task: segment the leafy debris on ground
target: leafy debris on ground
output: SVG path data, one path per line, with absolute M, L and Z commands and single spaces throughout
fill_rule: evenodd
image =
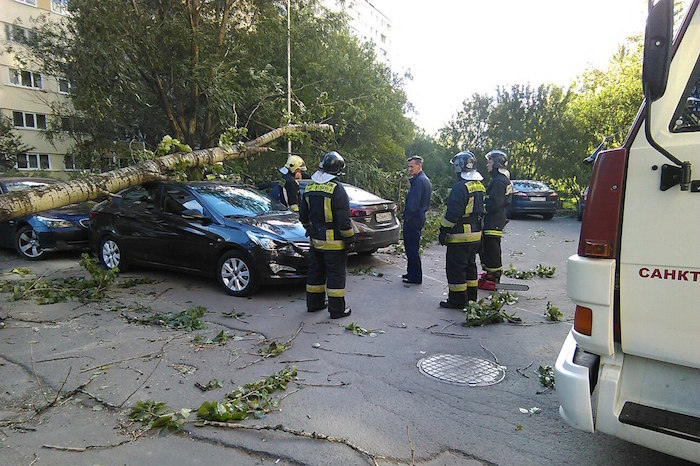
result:
M 506 313 L 503 309 L 504 306 L 516 303 L 518 299 L 516 294 L 506 292 L 491 293 L 488 301 L 482 298 L 477 301 L 470 301 L 464 309 L 465 313 L 466 321 L 463 325 L 470 327 L 473 326 L 479 326 L 500 323 L 506 321 L 513 323 L 521 323 L 522 319 L 512 314 Z
M 152 284 L 159 283 L 160 280 L 148 277 L 136 277 L 138 278 L 120 279 L 117 285 L 120 288 L 131 288 L 139 285 L 146 284 Z
M 381 334 L 385 332 L 381 330 L 372 330 L 364 328 L 353 322 L 343 327 L 347 330 L 352 331 L 353 334 L 360 336 L 368 336 L 373 337 L 378 335 L 376 334 Z
M 559 308 L 553 305 L 548 300 L 547 304 L 547 308 L 545 314 L 546 320 L 551 321 L 559 321 L 562 319 L 563 315 Z
M 554 370 L 549 364 L 544 366 L 539 366 L 536 372 L 537 375 L 541 384 L 542 385 L 547 388 L 555 388 Z
M 202 391 L 208 391 L 215 390 L 219 388 L 223 388 L 223 383 L 219 380 L 215 378 L 211 380 L 205 385 L 200 384 L 199 382 L 195 382 L 194 384 L 196 388 L 200 389 Z
M 548 267 L 541 264 L 538 264 L 535 269 L 533 269 L 526 271 L 522 271 L 515 268 L 511 262 L 508 269 L 503 272 L 507 277 L 518 279 L 530 279 L 536 276 L 540 278 L 552 278 L 556 270 L 556 267 Z
M 148 317 L 142 318 L 128 318 L 128 320 L 135 321 L 147 325 L 157 325 L 179 330 L 184 330 L 189 332 L 195 330 L 200 330 L 204 328 L 204 324 L 200 318 L 207 312 L 207 308 L 202 306 L 195 306 L 175 314 L 170 312 L 166 313 L 157 313 Z
M 383 273 L 381 272 L 376 272 L 372 267 L 369 267 L 365 268 L 360 268 L 352 269 L 348 272 L 352 275 L 368 275 L 376 277 L 383 277 Z
M 145 426 L 146 430 L 155 429 L 159 429 L 159 435 L 164 436 L 168 434 L 181 431 L 184 424 L 188 419 L 191 409 L 183 409 L 178 412 L 170 412 L 170 408 L 164 403 L 151 400 L 145 401 L 138 401 L 131 410 L 129 417 L 131 420 L 140 422 Z
M 9 293 L 8 301 L 14 301 L 28 299 L 34 299 L 39 305 L 76 300 L 82 302 L 91 302 L 103 300 L 107 297 L 107 290 L 117 277 L 119 272 L 117 268 L 107 271 L 91 260 L 84 252 L 79 263 L 89 273 L 89 278 L 81 277 L 68 277 L 50 280 L 40 278 L 21 281 L 0 281 L 0 291 Z

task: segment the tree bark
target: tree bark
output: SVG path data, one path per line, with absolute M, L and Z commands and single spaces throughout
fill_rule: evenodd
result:
M 177 166 L 185 166 L 189 167 L 209 165 L 226 160 L 245 158 L 250 154 L 268 150 L 265 145 L 286 134 L 302 131 L 333 131 L 332 125 L 324 124 L 296 124 L 275 129 L 249 142 L 242 143 L 228 151 L 219 147 L 199 150 L 188 153 L 177 153 L 142 162 L 132 166 L 67 182 L 63 182 L 30 190 L 0 195 L 0 221 L 5 221 L 51 209 L 99 198 L 111 193 L 115 193 L 125 188 L 147 182 L 165 178 L 167 173 Z

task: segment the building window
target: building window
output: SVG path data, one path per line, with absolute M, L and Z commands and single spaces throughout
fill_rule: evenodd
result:
M 9 24 L 5 24 L 5 35 L 7 40 L 11 42 L 20 43 L 31 41 L 32 42 L 36 40 L 36 35 L 35 31 L 16 25 Z
M 9 68 L 9 80 L 10 84 L 21 87 L 43 89 L 43 81 L 42 74 L 29 71 L 20 70 Z
M 14 0 L 20 3 L 23 3 L 32 6 L 36 7 L 37 5 L 37 0 Z
M 76 170 L 76 166 L 74 157 L 71 155 L 65 155 L 64 158 L 64 164 L 65 170 Z
M 17 168 L 21 170 L 35 170 L 39 169 L 46 170 L 50 169 L 50 159 L 48 154 L 36 154 L 25 153 L 17 155 Z
M 13 111 L 13 123 L 14 127 L 19 128 L 31 128 L 47 130 L 47 118 L 45 114 L 38 114 L 26 112 Z
M 63 78 L 57 78 L 58 86 L 58 92 L 62 94 L 68 94 L 70 90 L 70 83 L 67 79 Z
M 51 8 L 52 12 L 53 12 L 64 15 L 68 13 L 68 0 L 51 0 Z

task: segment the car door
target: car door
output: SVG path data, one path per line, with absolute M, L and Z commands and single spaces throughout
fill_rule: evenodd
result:
M 162 193 L 161 209 L 157 216 L 157 230 L 153 233 L 156 237 L 151 249 L 152 261 L 162 264 L 184 269 L 212 272 L 216 254 L 216 248 L 220 240 L 219 236 L 212 232 L 209 226 L 212 217 L 193 193 L 184 187 L 169 185 L 164 185 Z M 197 218 L 190 214 L 196 211 L 201 217 Z
M 157 185 L 148 185 L 135 187 L 121 193 L 121 197 L 112 213 L 112 222 L 114 231 L 129 257 L 139 261 L 151 261 L 150 253 L 156 236 L 154 232 L 157 228 L 155 220 L 156 207 Z

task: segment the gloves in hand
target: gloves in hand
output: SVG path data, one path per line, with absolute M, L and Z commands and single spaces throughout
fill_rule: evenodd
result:
M 446 245 L 447 243 L 447 232 L 442 230 L 441 230 L 439 234 L 438 240 L 440 245 Z
M 353 250 L 356 242 L 354 235 L 353 237 L 349 238 L 344 238 L 343 240 L 345 244 L 346 250 L 349 250 L 347 251 Z

